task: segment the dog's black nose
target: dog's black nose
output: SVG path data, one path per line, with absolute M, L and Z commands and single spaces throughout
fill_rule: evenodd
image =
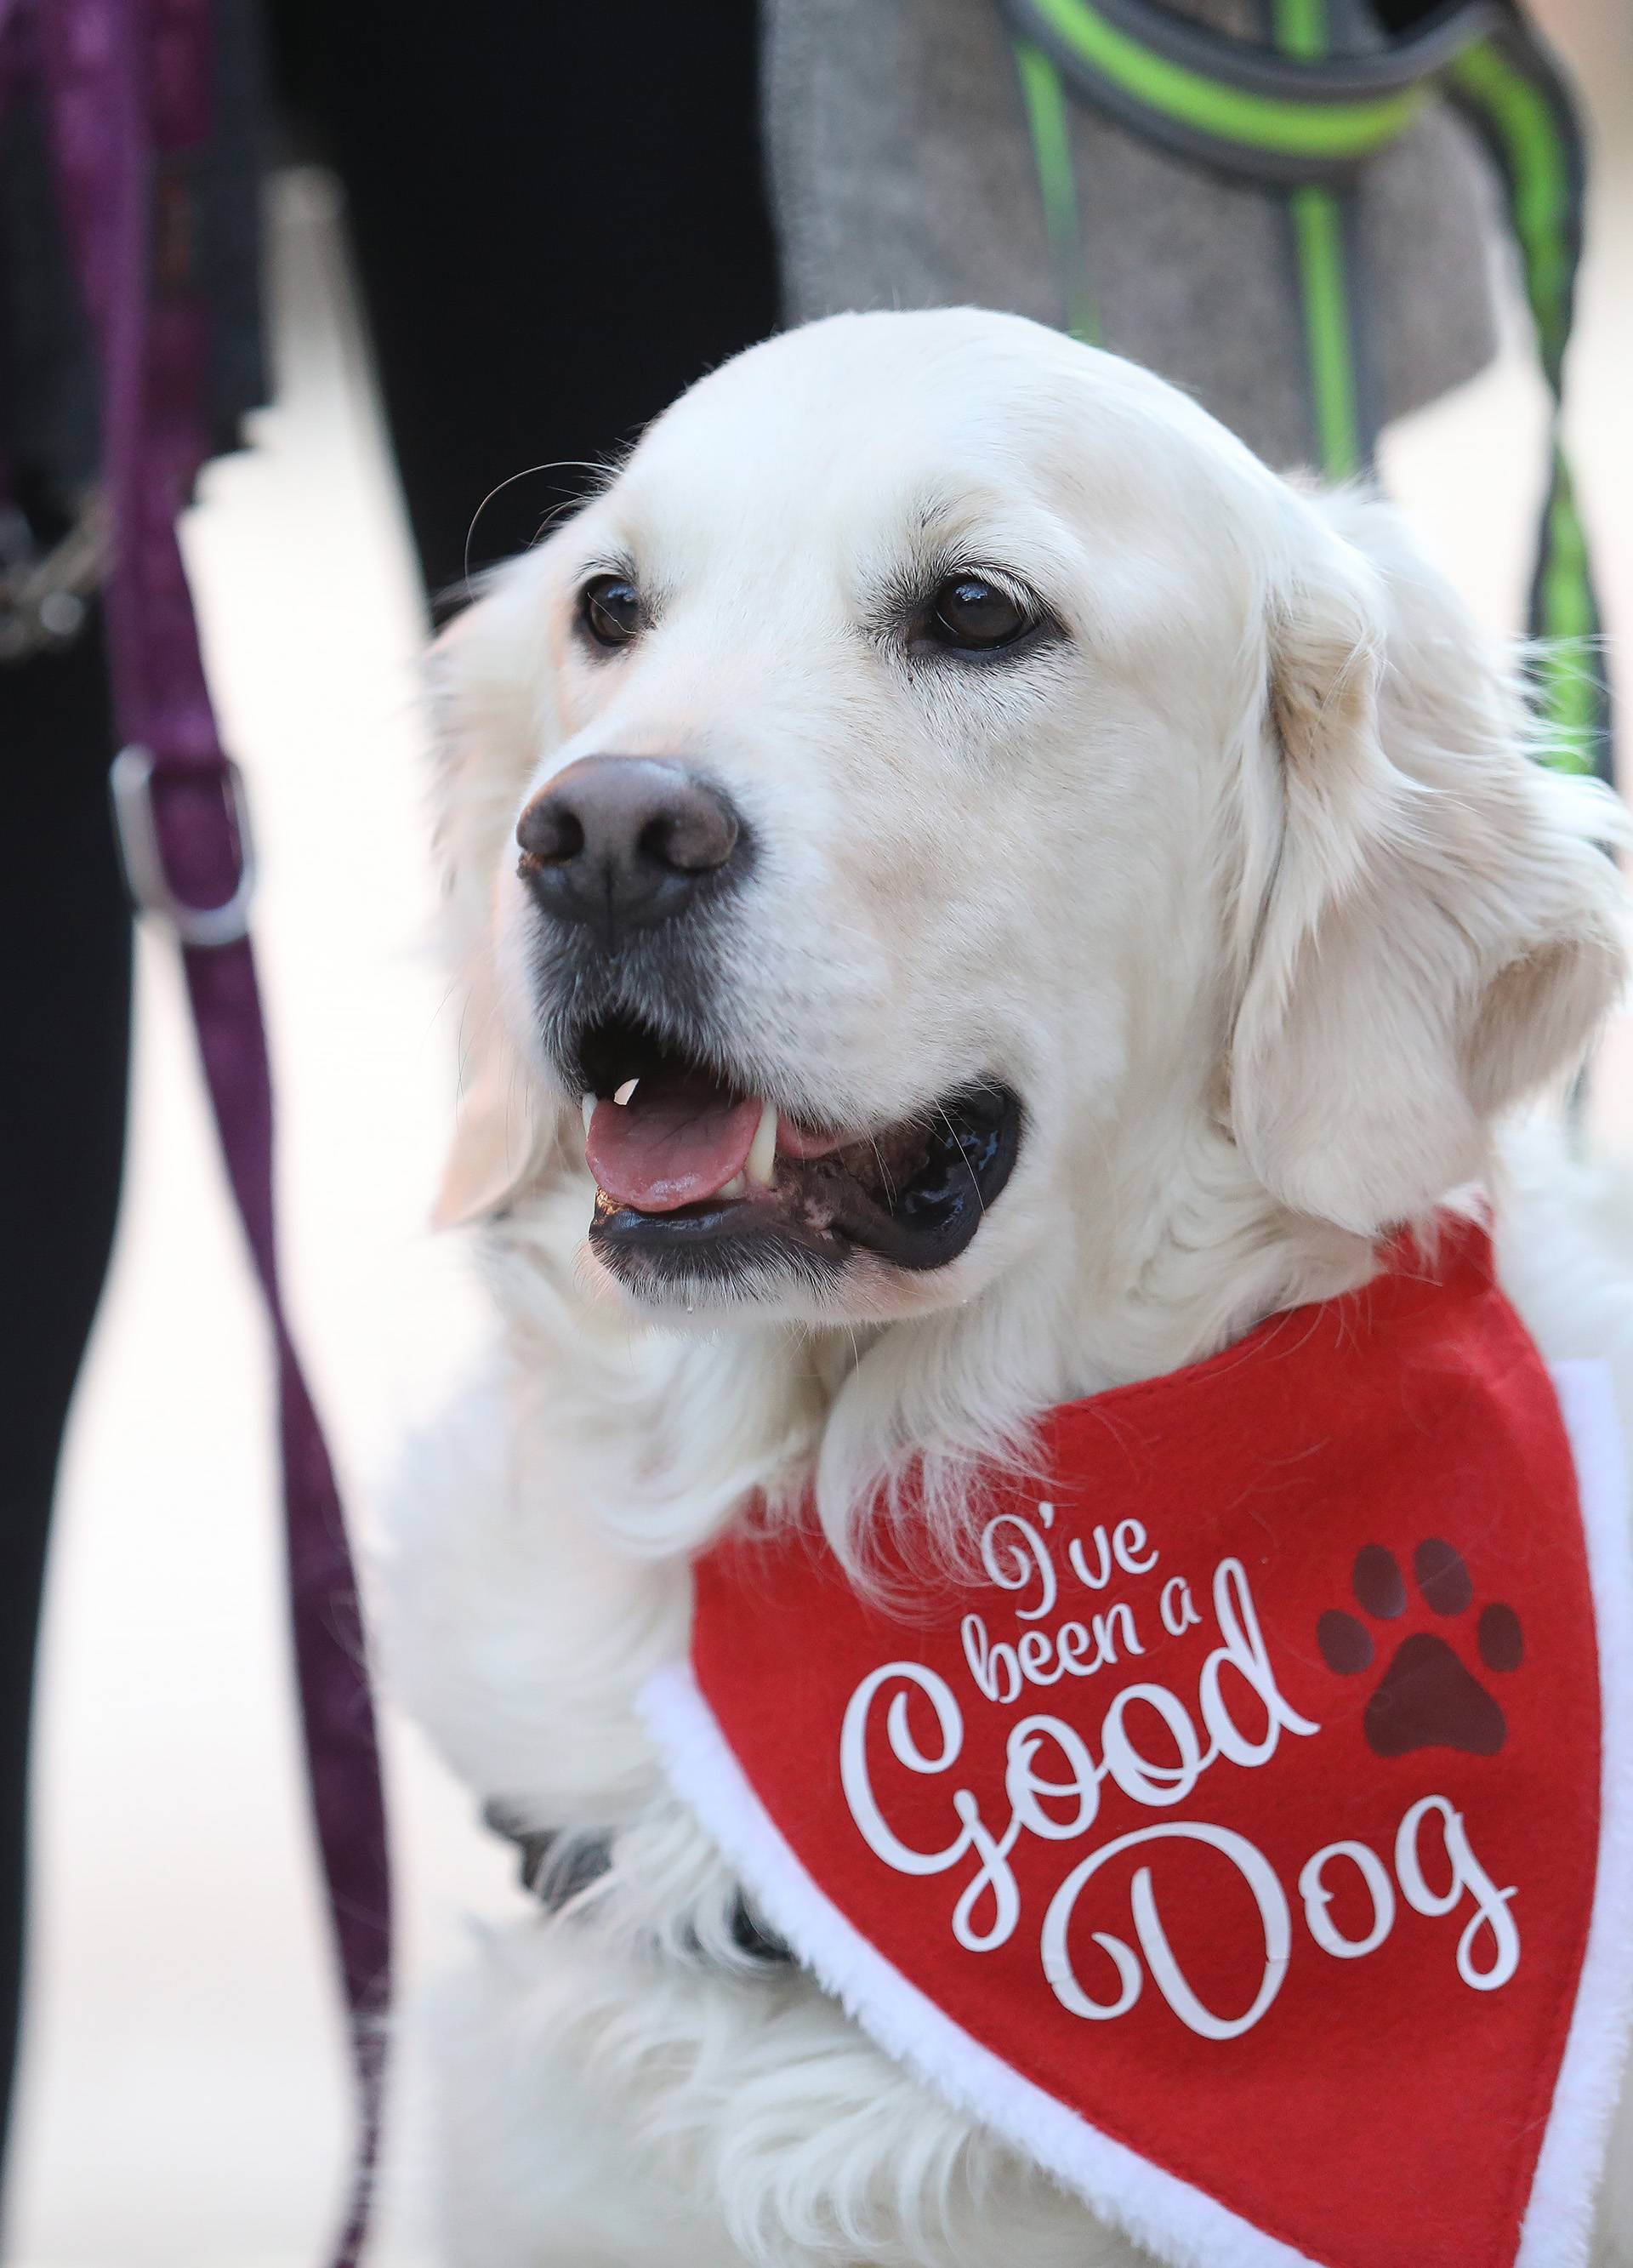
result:
M 558 920 L 587 925 L 611 948 L 624 932 L 657 925 L 689 909 L 706 890 L 716 891 L 740 877 L 748 843 L 741 821 L 725 795 L 677 762 L 599 755 L 574 762 L 526 806 L 517 826 L 520 872 L 543 910 Z

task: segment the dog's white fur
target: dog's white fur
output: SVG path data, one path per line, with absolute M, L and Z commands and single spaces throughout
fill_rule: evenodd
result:
M 1111 2268 L 1144 2257 L 891 2065 L 808 1982 L 747 1974 L 731 1948 L 729 1872 L 662 1786 L 633 1703 L 646 1672 L 685 1649 L 690 1557 L 755 1490 L 785 1504 L 813 1487 L 831 1536 L 858 1555 L 872 1507 L 915 1455 L 948 1542 L 972 1460 L 1011 1447 L 1044 1406 L 1203 1357 L 1271 1311 L 1364 1281 L 1380 1233 L 1492 1170 L 1493 1121 L 1579 1057 L 1615 993 L 1622 967 L 1607 798 L 1531 763 L 1512 679 L 1376 502 L 1300 495 L 1153 377 L 1015 319 L 960 313 L 836 318 L 754 350 L 694 388 L 576 519 L 496 578 L 438 647 L 441 829 L 468 1067 L 446 1209 L 477 1217 L 503 1336 L 492 1373 L 409 1457 L 386 1595 L 386 1649 L 400 1688 L 471 1786 L 541 1826 L 617 1834 L 614 1872 L 569 1914 L 497 1932 L 440 2009 L 447 2257 L 465 2268 L 719 2268 L 734 2262 Z M 1014 1177 L 963 1257 L 924 1275 L 858 1265 L 828 1295 L 761 1283 L 694 1314 L 634 1312 L 583 1256 L 592 1202 L 577 1107 L 532 1049 L 531 908 L 513 873 L 519 807 L 569 762 L 605 750 L 704 762 L 749 815 L 761 857 L 719 946 L 736 1048 L 781 1107 L 813 1123 L 880 1126 L 983 1074 L 1022 1096 L 1027 1129 Z M 1608 1357 L 1633 1422 L 1633 1211 L 1546 1145 L 1495 1172 L 1504 1276 L 1547 1354 Z M 945 558 L 1015 574 L 1049 608 L 1063 635 L 1004 666 L 913 656 L 891 631 L 890 593 Z M 655 598 L 653 626 L 631 650 L 597 658 L 570 629 L 583 576 L 629 558 Z M 1598 2264 L 1633 2260 L 1633 2191 L 1606 2196 Z

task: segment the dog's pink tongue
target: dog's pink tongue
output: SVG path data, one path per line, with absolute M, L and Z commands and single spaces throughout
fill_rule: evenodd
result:
M 702 1079 L 685 1081 L 642 1081 L 627 1106 L 601 1100 L 592 1114 L 586 1145 L 587 1163 L 600 1188 L 617 1203 L 648 1213 L 671 1211 L 712 1197 L 746 1167 L 762 1108 L 755 1099 L 734 1101 L 715 1084 Z

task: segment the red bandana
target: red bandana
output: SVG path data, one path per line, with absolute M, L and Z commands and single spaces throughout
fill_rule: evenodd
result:
M 1615 1421 L 1597 1366 L 1548 1371 L 1494 1280 L 1485 1232 L 1449 1223 L 1431 1275 L 1407 1262 L 1355 1296 L 1278 1317 L 1210 1362 L 1053 1411 L 1033 1480 L 1004 1480 L 982 1517 L 980 1575 L 962 1585 L 897 1569 L 889 1608 L 859 1597 L 810 1533 L 720 1545 L 699 1564 L 692 1664 L 654 1680 L 646 1701 L 673 1778 L 798 1955 L 883 2046 L 1168 2261 L 1193 2268 L 1568 2268 L 1582 2261 L 1629 2014 L 1633 1773 L 1604 1743 L 1633 1725 L 1633 1591 Z

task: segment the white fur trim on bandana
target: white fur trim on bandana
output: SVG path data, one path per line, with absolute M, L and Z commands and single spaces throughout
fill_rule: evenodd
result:
M 1603 1732 L 1600 1843 L 1594 1909 L 1567 2046 L 1525 2221 L 1517 2268 L 1575 2268 L 1589 2257 L 1596 2192 L 1633 2025 L 1633 1557 L 1627 1463 L 1609 1371 L 1599 1362 L 1575 1361 L 1549 1366 L 1576 1462 L 1598 1636 Z

